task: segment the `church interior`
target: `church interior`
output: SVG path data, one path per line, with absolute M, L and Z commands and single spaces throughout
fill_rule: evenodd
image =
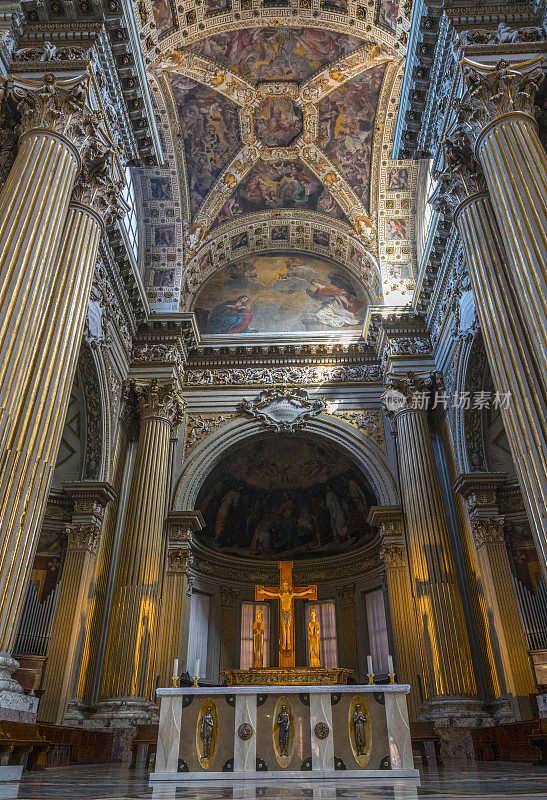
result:
M 0 0 L 0 796 L 24 800 L 132 798 L 361 800 L 469 796 L 547 798 L 547 81 L 547 4 L 541 0 Z

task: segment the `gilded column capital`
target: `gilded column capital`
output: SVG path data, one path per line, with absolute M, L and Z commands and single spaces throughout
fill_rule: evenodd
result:
M 505 540 L 504 529 L 505 519 L 504 515 L 499 515 L 492 517 L 475 517 L 471 519 L 471 523 L 473 536 L 477 549 L 480 549 L 488 545 L 499 544 L 505 544 Z
M 355 584 L 350 584 L 345 585 L 336 587 L 336 593 L 341 605 L 344 607 L 353 607 L 355 604 Z
M 141 420 L 150 419 L 162 419 L 177 427 L 183 421 L 185 402 L 173 382 L 161 383 L 155 378 L 146 383 L 132 381 L 125 384 L 123 396 L 127 399 L 132 393 L 135 397 Z
M 190 582 L 189 570 L 193 565 L 194 558 L 192 553 L 182 548 L 176 547 L 169 547 L 167 552 L 166 569 L 166 573 L 182 574 L 186 576 Z
M 483 171 L 474 154 L 474 140 L 469 123 L 462 115 L 462 108 L 456 103 L 458 118 L 449 129 L 441 144 L 442 160 L 442 166 L 435 174 L 437 184 L 433 193 L 428 201 L 436 211 L 446 216 L 453 217 L 457 216 L 457 209 L 467 198 L 487 192 L 487 183 Z
M 82 154 L 82 168 L 74 187 L 72 197 L 72 202 L 89 208 L 98 215 L 101 225 L 114 225 L 116 221 L 121 220 L 127 212 L 128 206 L 122 198 L 121 194 L 124 186 L 124 180 L 118 181 L 113 178 L 115 169 L 114 156 L 114 149 L 102 146 L 96 138 L 88 140 Z
M 101 525 L 94 521 L 87 523 L 80 523 L 66 525 L 67 540 L 68 538 L 67 551 L 86 552 L 95 557 L 97 553 L 100 540 L 101 530 Z
M 507 477 L 505 473 L 478 473 L 461 474 L 454 486 L 454 491 L 460 494 L 466 502 L 470 514 L 481 514 L 484 516 L 495 515 L 498 511 L 498 507 L 496 493 L 498 488 L 502 486 L 505 482 Z
M 382 401 L 387 413 L 396 417 L 399 413 L 409 410 L 423 411 L 429 408 L 432 394 L 441 384 L 439 374 L 435 371 L 429 371 L 421 373 L 409 371 L 404 374 L 388 376 L 385 383 L 386 389 L 382 396 Z
M 466 117 L 471 136 L 476 140 L 488 125 L 504 115 L 519 113 L 535 118 L 535 97 L 544 78 L 542 67 L 544 56 L 538 56 L 527 61 L 514 63 L 502 59 L 494 64 L 483 64 L 466 58 L 462 58 L 463 78 L 468 88 L 458 105 L 460 114 Z
M 402 541 L 398 543 L 387 540 L 382 543 L 380 550 L 380 556 L 387 570 L 400 569 L 405 568 L 407 564 L 407 556 L 406 549 Z
M 239 600 L 240 594 L 239 590 L 235 590 L 228 587 L 221 587 L 220 592 L 221 606 L 227 608 L 236 608 Z
M 59 79 L 52 73 L 47 73 L 39 80 L 17 77 L 12 78 L 12 91 L 21 120 L 19 130 L 20 137 L 36 129 L 46 130 L 63 137 L 75 146 L 78 151 L 89 134 L 85 124 L 85 118 L 89 110 L 88 99 L 90 76 L 87 72 L 75 78 Z

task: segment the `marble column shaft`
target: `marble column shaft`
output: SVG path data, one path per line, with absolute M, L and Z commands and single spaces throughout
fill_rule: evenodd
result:
M 161 595 L 165 546 L 165 525 L 171 430 L 182 419 L 182 403 L 173 384 L 160 384 L 154 378 L 149 384 L 132 386 L 137 396 L 141 418 L 140 429 L 129 499 L 122 537 L 122 545 L 110 622 L 102 687 L 102 697 L 106 699 L 131 698 L 145 703 L 152 701 L 155 685 L 159 604 Z
M 409 407 L 410 393 L 418 390 L 422 383 L 411 378 L 408 382 L 393 381 L 395 388 L 406 390 L 407 404 L 396 416 L 400 479 L 410 568 L 416 607 L 416 617 L 420 634 L 425 695 L 427 699 L 450 697 L 471 697 L 477 693 L 462 601 L 453 558 L 446 515 L 426 411 Z

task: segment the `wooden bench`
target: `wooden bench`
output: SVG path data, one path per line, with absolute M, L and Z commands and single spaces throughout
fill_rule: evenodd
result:
M 136 729 L 136 734 L 133 740 L 131 752 L 132 753 L 130 769 L 135 769 L 137 763 L 138 751 L 140 747 L 147 747 L 144 763 L 147 770 L 150 769 L 150 764 L 152 757 L 156 755 L 159 724 L 149 724 L 147 725 L 138 725 Z
M 34 768 L 36 762 L 50 748 L 50 743 L 46 737 L 38 731 L 38 726 L 33 723 L 24 723 L 1 720 L 0 725 L 0 764 L 12 766 L 17 765 L 23 765 L 30 769 Z
M 540 731 L 540 720 L 536 718 L 529 720 L 484 728 L 472 729 L 472 735 L 476 759 L 480 761 L 492 761 L 496 760 L 529 762 L 534 763 L 538 758 L 537 744 L 532 744 L 529 738 Z
M 537 748 L 540 752 L 540 757 L 538 761 L 534 762 L 537 765 L 547 766 L 547 719 L 543 718 L 539 720 L 539 725 L 537 730 L 528 735 L 528 741 L 530 745 Z
M 416 721 L 410 723 L 411 741 L 413 752 L 420 757 L 422 764 L 430 770 L 436 770 L 438 766 L 442 764 L 440 756 L 440 738 L 435 732 L 433 723 L 429 722 Z

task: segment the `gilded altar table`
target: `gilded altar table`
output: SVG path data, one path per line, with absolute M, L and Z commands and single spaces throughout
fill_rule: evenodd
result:
M 416 781 L 418 774 L 413 762 L 406 699 L 409 685 L 310 685 L 161 688 L 156 691 L 161 701 L 156 765 L 150 781 L 222 780 L 228 782 L 235 780 L 288 778 L 326 778 L 343 777 L 386 782 Z

